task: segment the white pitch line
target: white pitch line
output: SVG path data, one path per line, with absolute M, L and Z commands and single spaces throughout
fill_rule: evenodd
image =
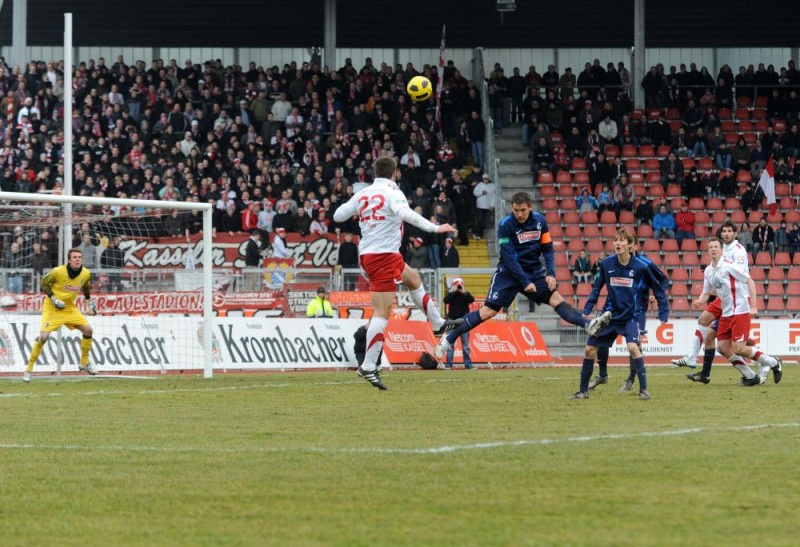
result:
M 583 443 L 610 440 L 633 440 L 643 438 L 672 437 L 708 433 L 742 432 L 774 428 L 799 428 L 800 422 L 777 424 L 759 424 L 714 428 L 702 427 L 673 430 L 566 437 L 565 438 L 487 442 L 461 445 L 448 445 L 424 448 L 395 448 L 365 447 L 355 448 L 305 447 L 168 447 L 111 445 L 101 446 L 12 443 L 0 443 L 0 450 L 50 450 L 73 451 L 114 451 L 137 452 L 178 453 L 276 453 L 299 452 L 332 454 L 355 453 L 420 455 L 432 455 L 458 452 L 529 446 L 547 446 L 570 443 Z

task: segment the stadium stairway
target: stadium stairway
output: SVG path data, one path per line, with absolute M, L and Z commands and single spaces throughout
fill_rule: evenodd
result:
M 542 213 L 540 192 L 533 184 L 530 149 L 522 146 L 521 127 L 516 125 L 504 129 L 503 134 L 495 136 L 495 146 L 500 162 L 500 171 L 502 196 L 506 204 L 506 211 L 497 212 L 496 221 L 510 211 L 511 198 L 515 192 L 524 191 L 529 193 L 534 203 L 534 209 Z M 581 353 L 585 344 L 586 335 L 583 330 L 576 327 L 563 325 L 559 316 L 548 306 L 536 306 L 534 311 L 530 311 L 530 306 L 526 298 L 518 295 L 516 303 L 518 320 L 535 322 L 554 357 L 565 355 L 573 355 Z M 492 256 L 492 264 L 496 264 L 496 256 Z M 490 245 L 490 251 L 494 251 L 494 245 Z M 555 252 L 564 252 L 563 248 Z

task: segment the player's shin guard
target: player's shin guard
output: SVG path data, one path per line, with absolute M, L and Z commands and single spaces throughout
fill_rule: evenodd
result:
M 647 386 L 646 369 L 644 361 L 644 357 L 640 357 L 633 359 L 632 364 L 638 378 L 640 386 L 640 390 L 646 390 Z
M 580 392 L 587 392 L 589 388 L 588 387 L 593 371 L 594 365 L 594 359 L 584 358 L 582 365 L 580 376 Z
M 361 368 L 367 371 L 374 371 L 377 367 L 377 361 L 382 349 L 385 329 L 388 323 L 387 319 L 372 316 L 367 329 L 366 340 L 366 349 L 364 359 Z
M 590 321 L 581 314 L 577 309 L 566 302 L 562 302 L 554 308 L 560 317 L 571 324 L 585 328 L 587 327 Z
M 35 364 L 39 357 L 41 353 L 45 343 L 38 340 L 33 344 L 30 354 L 26 369 L 28 372 L 32 372 Z
M 475 328 L 483 322 L 479 311 L 473 311 L 464 316 L 464 323 L 447 333 L 446 337 L 451 346 L 454 346 L 461 335 Z
M 93 338 L 84 336 L 81 340 L 81 351 L 80 366 L 87 366 L 89 358 L 89 354 L 91 349 Z
M 424 311 L 428 320 L 431 324 L 434 331 L 438 330 L 444 322 L 439 310 L 435 303 L 426 292 L 424 287 L 422 284 L 417 290 L 410 291 L 410 295 L 415 305 Z
M 710 329 L 710 326 L 702 326 L 698 324 L 695 333 L 693 340 L 692 348 L 688 356 L 687 356 L 691 363 L 695 362 L 705 342 L 705 339 Z
M 603 377 L 607 377 L 608 373 L 607 369 L 609 353 L 609 348 L 602 347 L 597 349 L 597 360 L 599 372 L 599 376 Z

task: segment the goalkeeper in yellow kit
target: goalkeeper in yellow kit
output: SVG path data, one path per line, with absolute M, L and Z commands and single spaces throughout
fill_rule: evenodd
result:
M 32 370 L 43 348 L 51 333 L 56 331 L 62 326 L 80 331 L 83 335 L 80 346 L 81 354 L 79 370 L 87 372 L 92 375 L 96 374 L 96 370 L 88 361 L 92 343 L 93 330 L 85 316 L 79 311 L 75 303 L 78 293 L 82 292 L 88 304 L 89 313 L 94 316 L 97 312 L 95 303 L 90 300 L 91 280 L 91 272 L 82 266 L 83 261 L 82 252 L 77 249 L 69 249 L 67 264 L 54 268 L 44 275 L 41 281 L 41 288 L 47 297 L 43 302 L 42 310 L 41 331 L 32 348 L 26 370 L 23 375 L 23 382 L 30 382 Z

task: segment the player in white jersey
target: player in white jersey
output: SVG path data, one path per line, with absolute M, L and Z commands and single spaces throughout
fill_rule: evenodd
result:
M 361 267 L 369 281 L 373 314 L 367 330 L 365 359 L 357 370 L 357 374 L 379 389 L 388 389 L 381 380 L 377 368 L 377 360 L 382 350 L 384 333 L 395 298 L 397 284 L 402 284 L 409 288 L 413 302 L 424 311 L 436 334 L 440 334 L 459 325 L 463 320 L 445 320 L 441 316 L 438 308 L 426 293 L 419 273 L 405 263 L 399 251 L 401 244 L 404 221 L 430 233 L 440 233 L 456 232 L 455 228 L 448 224 L 437 225 L 429 221 L 411 209 L 404 195 L 395 183 L 397 164 L 394 158 L 386 156 L 377 159 L 374 163 L 375 180 L 371 185 L 357 192 L 334 212 L 334 221 L 341 222 L 358 214 L 361 233 L 359 253 Z
M 743 376 L 742 384 L 746 386 L 758 385 L 765 382 L 771 368 L 775 383 L 780 382 L 782 375 L 781 361 L 747 345 L 750 330 L 751 314 L 750 301 L 748 297 L 748 283 L 750 276 L 745 267 L 723 258 L 723 243 L 719 238 L 713 237 L 709 239 L 709 255 L 711 262 L 704 272 L 704 281 L 703 292 L 693 306 L 702 306 L 706 304 L 710 295 L 714 293 L 720 301 L 721 311 L 717 334 L 717 350 L 733 364 Z M 762 366 L 757 376 L 750 367 L 737 358 L 751 358 Z
M 698 318 L 698 324 L 694 334 L 692 349 L 687 356 L 679 359 L 671 360 L 674 365 L 695 368 L 698 355 L 702 346 L 705 348 L 702 371 L 698 374 L 690 374 L 686 376 L 691 380 L 707 384 L 710 380 L 710 373 L 715 354 L 716 336 L 716 329 L 714 323 L 719 320 L 722 314 L 719 299 L 715 299 Z M 718 237 L 724 242 L 723 257 L 743 268 L 745 272 L 749 272 L 747 250 L 736 240 L 737 228 L 733 222 L 726 220 L 718 230 Z M 757 314 L 755 282 L 748 280 L 749 294 L 751 301 L 751 315 Z

